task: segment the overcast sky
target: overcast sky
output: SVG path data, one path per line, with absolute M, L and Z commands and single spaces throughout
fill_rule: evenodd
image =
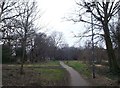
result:
M 63 33 L 65 37 L 66 42 L 71 46 L 75 44 L 76 41 L 77 43 L 78 39 L 74 38 L 74 34 L 76 34 L 80 32 L 81 32 L 81 29 L 82 31 L 84 27 L 83 26 L 84 24 L 83 23 L 79 23 L 75 24 L 74 23 L 69 21 L 64 21 L 66 20 L 62 18 L 66 17 L 69 14 L 74 13 L 72 12 L 76 9 L 75 8 L 76 5 L 74 0 L 37 0 L 38 2 L 39 8 L 40 8 L 42 13 L 43 13 L 41 20 L 39 23 L 41 24 L 39 25 L 43 25 L 47 26 L 43 29 L 48 29 L 47 33 L 49 33 L 53 31 L 56 31 L 63 32 Z

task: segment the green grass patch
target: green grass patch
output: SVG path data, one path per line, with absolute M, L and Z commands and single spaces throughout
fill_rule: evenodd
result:
M 40 67 L 41 66 L 60 66 L 60 65 L 59 61 L 49 61 L 46 63 L 41 63 Z
M 50 80 L 54 81 L 58 81 L 63 79 L 64 77 L 64 69 L 58 69 L 60 68 L 53 69 L 43 68 L 39 68 L 41 69 L 36 69 L 37 72 L 40 72 L 40 76 L 43 80 L 52 81 Z
M 68 74 L 66 70 L 61 67 L 59 61 L 50 61 L 46 62 L 33 64 L 24 64 L 24 73 L 26 74 L 22 75 L 19 74 L 20 66 L 19 64 L 4 64 L 3 69 L 3 74 L 4 72 L 3 76 L 4 80 L 3 78 L 3 85 L 9 85 L 13 86 L 20 85 L 36 85 L 49 86 L 64 85 L 66 81 L 67 84 L 67 76 Z
M 85 76 L 90 77 L 91 75 L 91 71 L 87 65 L 79 61 L 66 61 L 65 63 L 71 67 L 72 67 L 76 70 L 81 74 Z
M 43 63 L 39 66 L 44 67 L 42 68 L 35 68 L 35 71 L 39 73 L 40 73 L 39 78 L 41 78 L 42 81 L 41 82 L 42 85 L 52 85 L 50 84 L 55 85 L 60 85 L 62 84 L 60 83 L 65 84 L 61 82 L 63 82 L 66 77 L 65 77 L 67 74 L 65 69 L 61 68 L 59 61 L 49 61 L 51 62 Z M 48 67 L 50 68 L 45 68 Z

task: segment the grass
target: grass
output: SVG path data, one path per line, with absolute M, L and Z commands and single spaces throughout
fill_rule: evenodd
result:
M 65 63 L 70 66 L 74 68 L 76 70 L 81 74 L 87 77 L 90 77 L 91 76 L 91 72 L 88 66 L 85 64 L 79 61 L 67 61 L 69 62 L 66 61 Z
M 67 84 L 67 75 L 68 73 L 62 68 L 61 67 L 58 61 L 50 61 L 45 63 L 29 64 L 25 64 L 24 67 L 24 73 L 25 73 L 24 75 L 20 75 L 19 73 L 20 69 L 20 65 L 16 64 L 12 64 L 12 65 L 9 64 L 3 65 L 3 85 L 9 86 L 24 85 L 22 86 L 26 85 L 24 86 L 28 85 L 26 86 L 32 85 L 47 86 L 65 85 Z
M 63 69 L 58 68 L 54 69 L 52 69 L 44 68 L 46 69 L 42 68 L 40 69 L 34 69 L 38 72 L 40 72 L 39 78 L 40 77 L 42 81 L 41 82 L 42 85 L 52 85 L 50 84 L 55 85 L 61 85 L 60 82 L 61 84 L 62 80 L 63 82 L 66 74 L 66 71 Z
M 50 61 L 46 63 L 41 63 L 40 67 L 41 66 L 60 66 L 60 65 L 59 61 Z
M 100 86 L 118 86 L 118 80 L 119 78 L 114 75 L 109 73 L 108 70 L 108 66 L 104 65 L 96 65 L 95 71 L 96 77 L 94 80 L 92 77 L 91 67 L 88 67 L 91 65 L 88 65 L 80 61 L 65 61 L 66 64 L 72 67 L 81 74 L 82 74 L 85 79 L 89 81 L 91 85 Z
M 61 80 L 64 76 L 64 70 L 62 69 L 45 69 L 47 68 L 43 69 L 44 68 L 40 69 L 36 69 L 36 71 L 41 73 L 40 78 L 41 76 L 43 80 L 44 79 L 51 81 L 50 80 L 56 81 Z
M 38 63 L 26 64 L 25 62 L 24 67 L 39 67 L 39 66 L 43 67 L 52 66 L 60 66 L 59 62 L 57 61 L 48 61 L 46 62 Z M 12 67 L 20 67 L 20 64 L 6 64 L 7 66 Z

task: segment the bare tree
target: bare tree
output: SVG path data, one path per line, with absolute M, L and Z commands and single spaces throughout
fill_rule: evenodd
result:
M 54 31 L 53 33 L 52 31 L 51 38 L 53 41 L 55 46 L 58 47 L 59 47 L 60 43 L 61 45 L 63 41 L 63 34 L 60 32 Z
M 1 0 L 0 3 L 0 34 L 2 35 L 0 40 L 3 44 L 3 46 L 6 45 L 4 46 L 8 45 L 10 50 L 10 54 L 9 56 L 10 60 L 13 53 L 13 51 L 12 46 L 14 45 L 12 45 L 14 40 L 14 35 L 13 37 L 14 33 L 14 27 L 15 27 L 12 21 L 15 17 L 16 18 L 21 14 L 23 13 L 15 13 L 15 8 L 17 8 L 18 7 L 17 0 L 16 1 L 12 0 Z
M 4 32 L 7 32 L 8 27 L 10 30 L 12 27 L 11 23 L 12 19 L 12 18 L 16 18 L 17 17 L 21 14 L 23 13 L 17 13 L 19 14 L 15 13 L 15 8 L 17 8 L 18 7 L 17 2 L 18 1 L 8 0 L 1 0 L 0 3 L 0 32 L 4 33 L 3 34 L 3 39 L 10 39 L 8 37 L 4 37 L 6 33 Z
M 35 57 L 34 61 L 45 61 L 46 56 L 47 58 L 48 49 L 49 51 L 48 43 L 49 41 L 47 39 L 47 35 L 44 33 L 41 33 L 37 34 L 34 40 L 34 46 L 33 50 L 35 55 Z
M 60 47 L 63 42 L 63 34 L 61 32 L 57 32 L 56 31 L 52 32 L 51 36 L 50 36 L 52 41 L 54 45 L 54 52 L 53 50 L 54 54 L 54 58 L 55 60 L 56 50 L 59 46 Z
M 116 53 L 118 62 L 120 63 L 120 53 L 119 55 L 120 49 L 120 11 L 117 17 L 119 17 L 116 19 L 119 19 L 114 22 L 114 19 L 110 26 L 111 36 L 114 46 Z
M 13 8 L 15 8 L 15 6 L 17 2 L 16 2 L 12 0 L 1 0 L 0 3 L 0 23 L 6 20 L 6 19 L 10 19 L 16 16 L 19 16 L 15 14 L 13 15 L 14 14 L 10 14 L 8 13 L 13 11 Z
M 111 38 L 110 32 L 109 29 L 109 23 L 113 15 L 115 15 L 119 10 L 119 2 L 118 0 L 100 1 L 102 2 L 92 0 L 88 1 L 83 0 L 81 1 L 76 1 L 76 3 L 79 7 L 79 12 L 78 10 L 77 16 L 69 20 L 71 20 L 75 22 L 81 22 L 79 21 L 87 23 L 92 24 L 91 22 L 87 20 L 86 20 L 82 18 L 86 16 L 84 15 L 88 13 L 86 12 L 90 12 L 92 15 L 97 21 L 98 22 L 94 23 L 93 24 L 94 25 L 102 27 L 101 31 L 102 29 L 104 33 L 105 45 L 106 43 L 107 52 L 109 59 L 109 63 L 110 71 L 114 72 L 118 72 L 119 71 L 119 67 L 117 63 L 115 54 L 112 43 Z
M 16 22 L 16 27 L 17 27 L 16 31 L 19 35 L 20 39 L 20 41 L 22 48 L 23 52 L 21 60 L 21 68 L 20 73 L 23 74 L 23 67 L 25 56 L 27 51 L 26 50 L 27 44 L 30 38 L 33 38 L 30 36 L 33 36 L 35 32 L 34 28 L 35 30 L 34 23 L 37 18 L 37 13 L 38 15 L 37 10 L 36 2 L 31 2 L 28 0 L 29 1 L 24 1 L 17 4 L 21 4 L 17 9 L 16 7 L 16 11 L 19 13 L 25 13 L 23 14 L 22 14 L 16 19 L 13 20 Z

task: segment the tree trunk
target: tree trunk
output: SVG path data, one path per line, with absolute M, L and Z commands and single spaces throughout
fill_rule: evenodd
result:
M 114 72 L 118 72 L 119 70 L 119 66 L 118 66 L 115 54 L 112 43 L 110 36 L 109 27 L 108 29 L 108 24 L 104 24 L 103 28 L 105 36 L 105 40 L 107 51 L 108 56 L 109 60 L 109 65 L 110 71 Z
M 118 62 L 120 65 L 120 35 L 118 35 Z M 120 33 L 120 32 L 119 31 L 119 33 Z
M 21 64 L 20 73 L 21 75 L 25 72 L 23 72 L 23 67 L 25 56 L 25 50 L 26 44 L 24 43 L 26 43 L 23 39 L 22 45 L 23 53 L 22 51 L 23 55 L 22 53 Z

